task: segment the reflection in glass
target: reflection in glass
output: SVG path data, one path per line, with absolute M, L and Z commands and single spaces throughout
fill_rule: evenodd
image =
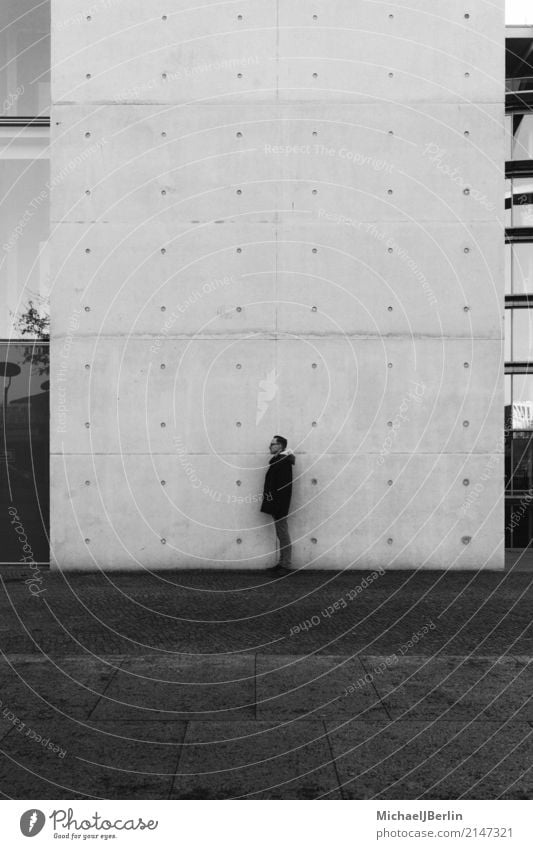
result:
M 510 362 L 512 359 L 512 347 L 511 343 L 512 337 L 512 309 L 505 309 L 504 318 L 504 356 L 505 362 Z
M 512 180 L 508 178 L 505 182 L 505 199 L 504 222 L 504 226 L 509 229 L 512 225 Z
M 513 427 L 520 430 L 533 428 L 533 374 L 516 374 L 511 376 L 511 402 L 513 406 Z
M 47 537 L 49 506 L 49 366 L 48 347 L 46 343 L 27 341 L 0 345 L 0 440 L 0 501 L 5 505 L 16 504 L 17 514 L 31 541 L 32 555 L 37 562 L 48 562 L 49 554 Z M 25 553 L 11 523 L 9 513 L 5 508 L 0 514 L 0 536 L 2 540 L 0 551 L 0 562 L 21 563 Z
M 505 157 L 506 161 L 510 161 L 512 159 L 513 143 L 513 115 L 505 115 Z
M 46 186 L 49 181 L 49 160 L 0 159 L 0 243 L 4 257 L 2 286 L 4 293 L 4 303 L 0 315 L 0 338 L 17 338 L 21 334 L 14 329 L 14 318 L 27 309 L 29 299 L 36 301 L 49 295 L 48 245 L 49 227 L 49 191 Z
M 533 159 L 533 114 L 516 114 L 511 117 L 513 127 L 512 131 L 511 152 L 511 160 L 526 160 Z
M 506 244 L 505 247 L 505 294 L 511 294 L 513 290 L 512 289 L 512 265 L 513 259 L 512 244 Z
M 517 178 L 506 181 L 505 226 L 511 226 L 515 227 L 526 226 L 533 226 L 533 178 Z
M 0 4 L 0 54 L 2 58 L 0 65 L 0 117 L 27 116 L 46 116 L 50 114 L 50 0 L 3 0 Z
M 533 294 L 533 243 L 528 243 L 520 244 L 516 243 L 511 246 L 512 263 L 511 264 L 511 273 L 512 277 L 511 290 L 512 294 Z
M 519 308 L 515 309 L 506 309 L 506 315 L 511 313 L 511 338 L 510 357 L 507 357 L 507 347 L 506 350 L 506 359 L 510 359 L 513 361 L 524 361 L 533 360 L 531 313 L 530 309 Z M 509 329 L 508 319 L 506 322 L 506 335 Z

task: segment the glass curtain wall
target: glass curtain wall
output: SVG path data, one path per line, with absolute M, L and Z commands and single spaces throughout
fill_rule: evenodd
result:
M 533 110 L 515 92 L 525 91 L 527 87 L 508 87 L 506 126 L 506 167 L 507 189 L 505 203 L 506 247 L 505 313 L 505 493 L 506 511 L 505 544 L 507 548 L 529 548 L 533 541 L 533 327 L 532 323 L 533 293 Z M 512 62 L 515 70 L 520 67 L 526 77 L 530 72 L 528 58 L 533 52 L 533 31 L 530 45 L 522 36 L 519 43 L 516 39 L 509 39 L 506 47 L 512 46 Z
M 1 0 L 0 9 L 0 258 L 2 275 L 0 313 L 0 563 L 28 564 L 32 559 L 41 564 L 48 562 L 49 483 L 48 478 L 49 441 L 49 365 L 47 324 L 50 279 L 48 257 L 49 222 L 50 26 L 50 0 Z M 13 509 L 16 513 L 18 532 L 14 530 Z

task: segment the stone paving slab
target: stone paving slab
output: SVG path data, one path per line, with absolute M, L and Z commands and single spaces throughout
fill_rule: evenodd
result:
M 34 733 L 30 735 L 15 728 L 0 741 L 0 789 L 12 798 L 168 798 L 179 757 L 180 746 L 184 738 L 186 724 L 182 722 L 106 723 L 86 724 L 40 718 L 32 729 L 45 741 L 40 743 Z M 60 744 L 60 752 L 56 753 L 47 745 L 47 741 Z
M 346 696 L 347 689 L 358 679 L 365 675 L 365 671 L 359 659 L 339 656 L 314 655 L 309 657 L 270 655 L 258 655 L 256 668 L 257 718 L 265 720 L 278 720 L 300 717 L 316 718 L 329 716 L 378 718 L 387 719 L 387 714 L 372 684 L 357 690 L 354 695 Z
M 329 799 L 341 799 L 337 776 L 323 722 L 317 721 L 295 721 L 276 725 L 268 722 L 204 723 L 189 723 L 176 777 L 170 798 L 207 799 L 251 798 L 258 799 L 315 799 L 325 795 Z
M 327 721 L 328 732 L 344 797 L 352 799 L 459 799 L 493 799 L 497 798 L 528 799 L 533 798 L 533 776 L 531 772 L 532 737 L 533 730 L 527 722 L 480 721 L 468 722 L 394 721 L 388 724 L 360 721 L 337 722 Z
M 90 716 L 93 720 L 138 720 L 159 719 L 210 720 L 227 721 L 231 719 L 253 719 L 255 715 L 255 659 L 253 655 L 218 656 L 182 656 L 177 654 L 168 658 L 127 658 Z
M 2 706 L 23 719 L 27 719 L 35 716 L 50 717 L 61 715 L 72 716 L 82 719 L 88 717 L 113 678 L 123 660 L 123 656 L 109 657 L 106 661 L 88 656 L 57 658 L 53 660 L 40 656 L 17 655 L 0 661 L 0 683 Z
M 363 663 L 372 677 L 372 681 L 392 718 L 403 719 L 427 719 L 440 717 L 445 720 L 482 718 L 495 720 L 504 718 L 525 719 L 533 718 L 532 688 L 533 678 L 533 667 L 530 663 L 512 657 L 463 659 L 465 658 L 411 656 L 402 658 L 395 664 L 380 656 L 368 656 L 363 659 Z
M 525 573 L 497 573 L 481 569 L 477 572 L 388 571 L 359 593 L 356 599 L 317 626 L 291 636 L 294 625 L 308 620 L 370 578 L 370 572 L 354 571 L 325 573 L 302 570 L 284 580 L 258 580 L 258 573 L 196 570 L 172 570 L 162 573 L 135 572 L 47 573 L 45 604 L 32 597 L 22 580 L 0 581 L 0 620 L 10 628 L 0 634 L 0 649 L 8 654 L 17 651 L 84 652 L 80 645 L 99 653 L 121 653 L 134 656 L 150 651 L 217 652 L 264 652 L 270 654 L 384 655 L 397 651 L 423 623 L 431 620 L 438 626 L 425 635 L 419 654 L 505 654 L 533 655 L 533 624 L 531 614 L 533 575 Z

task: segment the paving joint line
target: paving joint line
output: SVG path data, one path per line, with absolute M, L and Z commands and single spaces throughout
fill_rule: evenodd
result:
M 95 704 L 94 704 L 86 718 L 88 721 L 91 717 L 94 713 L 101 701 L 104 695 L 107 691 L 125 662 L 127 657 L 121 656 L 122 658 L 119 665 L 115 669 L 114 673 L 110 677 L 107 683 Z

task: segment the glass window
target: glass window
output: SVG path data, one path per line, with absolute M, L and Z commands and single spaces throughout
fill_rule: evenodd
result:
M 0 63 L 0 117 L 45 116 L 50 115 L 50 0 L 3 0 L 0 4 L 0 55 L 2 59 Z
M 505 215 L 505 226 L 510 227 L 533 226 L 533 178 L 517 178 L 506 180 L 507 188 L 506 192 Z
M 506 341 L 505 356 L 506 360 L 519 361 L 533 360 L 532 314 L 530 309 L 519 308 L 517 309 L 506 309 L 506 317 L 511 315 L 511 327 L 509 328 L 509 320 L 507 317 L 506 326 Z M 509 348 L 508 344 L 508 334 L 510 329 L 511 333 L 511 344 Z
M 505 309 L 504 320 L 505 318 L 504 335 L 504 358 L 506 362 L 510 362 L 512 359 L 512 349 L 511 345 L 512 331 L 512 309 Z
M 505 115 L 505 157 L 506 161 L 512 160 L 513 142 L 513 115 Z
M 30 299 L 37 305 L 49 297 L 48 245 L 49 229 L 49 159 L 28 160 L 0 158 L 0 247 L 3 259 L 2 269 L 5 298 L 3 308 L 0 312 L 0 338 L 20 338 L 21 334 L 17 326 L 18 317 L 27 310 Z
M 512 180 L 508 178 L 505 182 L 505 204 L 504 225 L 507 229 L 512 226 L 512 217 L 511 213 L 512 201 Z
M 533 429 L 533 374 L 527 374 L 523 375 L 511 375 L 511 389 L 513 409 L 513 428 L 518 429 Z
M 532 544 L 533 535 L 533 374 L 525 375 L 505 375 L 505 494 L 505 543 L 506 547 L 526 548 Z M 524 499 L 524 492 L 528 497 Z
M 0 424 L 2 435 L 0 450 L 0 500 L 7 506 L 10 502 L 14 504 L 27 529 L 33 556 L 38 563 L 50 560 L 47 536 L 49 505 L 49 368 L 48 344 L 28 342 L 0 343 Z M 25 554 L 21 540 L 11 524 L 7 509 L 0 511 L 0 563 L 20 563 Z
M 511 116 L 512 122 L 511 155 L 511 160 L 528 160 L 533 159 L 533 114 L 516 114 Z
M 510 244 L 505 244 L 505 294 L 507 295 L 512 293 L 512 276 L 513 246 Z
M 506 0 L 505 7 L 505 23 L 508 25 L 533 25 L 533 7 L 530 0 Z
M 511 247 L 512 264 L 511 268 L 512 278 L 512 294 L 533 294 L 533 243 L 518 244 L 509 245 L 506 247 Z

